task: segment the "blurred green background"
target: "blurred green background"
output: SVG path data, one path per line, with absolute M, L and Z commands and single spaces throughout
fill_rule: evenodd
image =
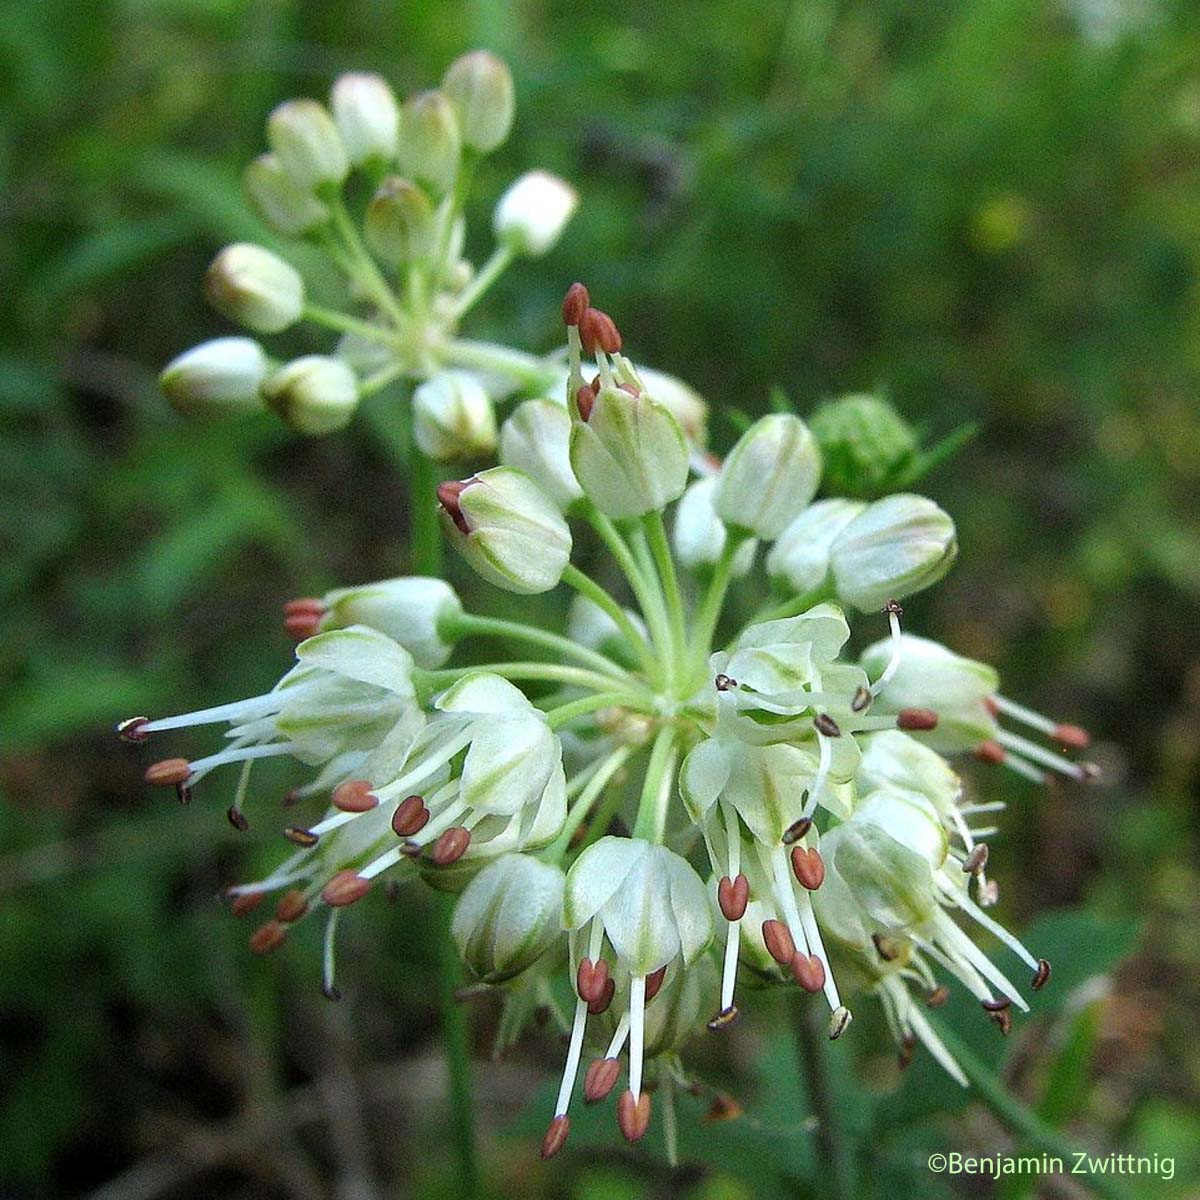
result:
M 0 599 L 0 1198 L 448 1197 L 454 1194 L 422 897 L 377 904 L 344 924 L 342 1005 L 322 1001 L 315 929 L 268 961 L 251 959 L 217 892 L 275 861 L 273 799 L 259 797 L 248 839 L 224 824 L 230 779 L 213 778 L 187 810 L 140 786 L 144 756 L 115 744 L 110 724 L 123 715 L 181 709 L 269 687 L 290 656 L 277 614 L 284 598 L 406 570 L 406 490 L 366 420 L 344 435 L 306 443 L 269 420 L 201 427 L 180 422 L 156 393 L 156 370 L 185 346 L 228 330 L 199 298 L 202 269 L 221 243 L 263 234 L 240 200 L 239 170 L 262 146 L 265 113 L 288 95 L 323 95 L 339 70 L 378 69 L 402 92 L 432 85 L 460 51 L 484 44 L 510 59 L 518 85 L 516 134 L 482 171 L 470 251 L 485 253 L 488 205 L 517 170 L 541 164 L 576 183 L 584 205 L 556 252 L 511 271 L 470 328 L 539 351 L 554 346 L 563 285 L 584 277 L 643 360 L 686 377 L 714 403 L 713 442 L 723 450 L 735 435 L 722 404 L 756 413 L 778 384 L 804 412 L 825 395 L 878 386 L 933 436 L 975 420 L 980 435 L 922 485 L 959 520 L 962 556 L 949 580 L 908 606 L 910 627 L 999 665 L 1009 694 L 1096 731 L 1105 785 L 1040 791 L 1006 778 L 980 781 L 1011 804 L 993 855 L 1004 921 L 1075 964 L 1006 1045 L 984 1039 L 1013 1090 L 1083 1145 L 1177 1156 L 1175 1180 L 1127 1180 L 1132 1195 L 1185 1196 L 1200 1173 L 1200 900 L 1195 802 L 1200 750 L 1200 244 L 1200 9 L 1185 0 L 1026 0 L 640 4 L 48 0 L 0 5 L 0 272 Z M 744 1119 L 700 1126 L 704 1105 L 684 1107 L 685 1170 L 584 1130 L 553 1169 L 534 1164 L 557 1043 L 530 1037 L 499 1062 L 487 1061 L 496 1010 L 473 1006 L 485 1170 L 497 1194 L 605 1200 L 654 1195 L 713 1200 L 820 1194 L 786 1017 L 767 1004 L 718 1050 L 701 1041 L 695 1071 L 739 1098 Z M 867 1021 L 834 1074 L 872 1195 L 980 1194 L 923 1168 L 929 1149 L 993 1152 L 1014 1145 L 1000 1125 L 919 1062 L 901 1083 L 886 1038 Z M 1073 1194 L 1029 1181 L 991 1189 L 999 1197 Z M 1111 967 L 1108 984 L 1072 987 Z

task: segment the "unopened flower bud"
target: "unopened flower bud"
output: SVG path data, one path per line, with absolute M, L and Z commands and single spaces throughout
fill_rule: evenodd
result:
M 248 243 L 238 243 L 226 247 L 216 256 L 206 273 L 204 287 L 206 298 L 223 315 L 259 333 L 277 333 L 291 326 L 300 318 L 304 303 L 304 283 L 299 273 L 279 256 L 264 248 Z
M 707 444 L 707 430 L 708 404 L 698 392 L 684 381 L 670 374 L 650 368 L 638 367 L 637 372 L 649 395 L 673 414 L 679 423 L 692 449 L 703 449 Z
M 267 124 L 267 141 L 287 172 L 299 187 L 315 191 L 325 186 L 340 186 L 348 174 L 349 164 L 346 150 L 332 116 L 320 103 L 309 99 L 297 99 L 283 102 L 270 114 Z
M 830 569 L 830 552 L 833 542 L 842 529 L 866 508 L 863 502 L 831 498 L 809 505 L 786 527 L 774 544 L 766 560 L 768 574 L 780 587 L 797 595 L 803 595 L 820 590 L 827 582 Z
M 609 613 L 585 596 L 579 595 L 574 598 L 568 611 L 567 637 L 577 644 L 603 653 L 620 661 L 629 656 L 629 647 L 624 634 Z M 632 625 L 645 637 L 646 632 L 642 617 L 632 610 L 625 610 Z
M 402 169 L 408 174 L 428 184 L 439 194 L 449 190 L 458 170 L 461 150 L 459 129 L 454 110 L 446 96 L 439 91 L 429 90 L 410 97 L 404 104 L 401 117 L 398 156 Z
M 311 435 L 325 434 L 345 427 L 353 417 L 359 398 L 357 378 L 352 370 L 341 360 L 327 356 L 311 355 L 296 359 L 286 364 L 263 384 L 262 393 L 268 404 L 290 426 L 299 432 Z
M 417 666 L 423 669 L 436 669 L 448 659 L 454 647 L 439 635 L 439 623 L 462 613 L 462 605 L 451 586 L 440 579 L 413 576 L 396 578 L 332 591 L 324 596 L 320 628 L 326 630 L 358 625 L 370 627 L 388 635 L 410 653 Z
M 413 396 L 414 437 L 422 452 L 437 462 L 482 456 L 494 449 L 498 437 L 492 402 L 475 376 L 465 371 L 442 371 L 419 386 Z
M 760 419 L 743 434 L 724 463 L 715 496 L 715 511 L 726 524 L 768 540 L 774 540 L 807 505 L 816 491 L 821 473 L 821 458 L 816 442 L 804 422 L 792 414 L 771 414 Z
M 713 508 L 713 497 L 717 484 L 715 476 L 692 483 L 683 494 L 675 513 L 673 540 L 676 557 L 683 566 L 695 572 L 711 571 L 720 558 L 727 542 L 728 532 Z M 752 539 L 746 539 L 734 554 L 733 575 L 739 577 L 745 574 L 753 564 L 757 543 Z
M 606 516 L 616 519 L 636 517 L 661 509 L 682 494 L 686 486 L 689 467 L 688 445 L 678 422 L 667 409 L 646 395 L 634 396 L 620 387 L 602 387 L 586 420 L 572 421 L 570 459 L 575 475 L 586 494 Z
M 832 544 L 830 554 L 833 577 L 838 597 L 862 611 L 880 610 L 889 599 L 900 600 L 938 582 L 951 567 L 957 555 L 956 531 L 952 519 L 931 500 L 911 494 L 897 494 L 874 502 L 842 529 Z
M 489 863 L 466 887 L 456 905 L 450 930 L 463 962 L 477 979 L 492 984 L 504 982 L 527 968 L 563 936 L 560 920 L 565 878 L 561 869 L 524 854 L 506 854 Z
M 583 495 L 570 465 L 569 452 L 571 419 L 564 406 L 547 399 L 536 399 L 523 402 L 501 426 L 499 440 L 501 463 L 524 471 L 558 507 L 564 511 Z
M 460 56 L 449 66 L 442 80 L 442 90 L 453 105 L 458 118 L 463 144 L 482 153 L 489 153 L 504 142 L 512 126 L 515 106 L 512 76 L 506 64 L 495 55 L 485 50 L 477 50 Z
M 879 495 L 900 480 L 911 467 L 919 450 L 915 433 L 888 401 L 869 394 L 852 394 L 823 404 L 811 415 L 810 426 L 823 454 L 825 485 L 841 495 L 868 498 Z
M 557 585 L 569 561 L 572 542 L 570 531 L 558 509 L 526 474 L 513 468 L 502 466 L 484 471 L 461 484 L 443 484 L 439 489 L 442 523 L 448 537 L 477 573 L 500 588 L 519 594 L 533 594 L 547 591 Z
M 254 160 L 246 167 L 243 176 L 243 186 L 250 204 L 268 227 L 285 236 L 301 237 L 325 224 L 329 219 L 329 210 L 312 192 L 297 185 L 275 153 L 264 153 Z
M 551 173 L 541 170 L 534 170 L 521 175 L 503 194 L 494 211 L 493 226 L 496 237 L 512 246 L 517 253 L 532 257 L 543 255 L 555 245 L 578 205 L 578 194 L 568 183 Z
M 350 162 L 355 165 L 390 160 L 396 153 L 399 122 L 399 110 L 395 95 L 386 81 L 378 74 L 354 72 L 342 75 L 335 81 L 331 93 L 331 106 L 335 123 Z
M 434 215 L 433 206 L 427 194 L 415 184 L 396 175 L 384 179 L 367 206 L 364 218 L 364 234 L 371 248 L 385 261 L 396 264 L 409 262 L 427 255 L 431 247 L 434 229 Z
M 262 409 L 262 400 L 259 389 L 268 372 L 268 361 L 262 347 L 250 338 L 229 337 L 208 341 L 192 348 L 172 360 L 164 369 L 159 378 L 160 386 L 173 407 L 184 416 L 224 415 Z

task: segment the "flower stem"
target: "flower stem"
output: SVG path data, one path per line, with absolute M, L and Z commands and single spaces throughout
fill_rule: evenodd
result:
M 828 597 L 830 592 L 823 586 L 775 605 L 761 610 L 752 617 L 753 623 L 757 623 L 788 618 L 799 615 Z
M 629 531 L 629 540 L 634 556 L 638 563 L 640 577 L 643 582 L 643 591 L 639 596 L 643 613 L 650 631 L 656 653 L 662 669 L 661 673 L 668 689 L 672 691 L 676 667 L 674 643 L 661 581 L 647 542 L 645 533 L 640 525 L 634 525 Z
M 334 330 L 354 334 L 365 339 L 395 348 L 398 342 L 395 333 L 379 326 L 340 311 L 312 304 L 305 304 L 303 311 L 303 317 L 308 320 Z
M 650 548 L 665 590 L 666 602 L 672 637 L 672 660 L 682 668 L 686 653 L 686 636 L 684 611 L 678 578 L 661 511 L 655 511 L 643 519 Z
M 659 844 L 663 841 L 674 776 L 674 766 L 677 758 L 676 729 L 668 724 L 659 729 L 652 747 L 647 767 L 633 835 Z
M 435 352 L 439 359 L 449 365 L 467 368 L 487 373 L 495 373 L 515 379 L 522 387 L 531 388 L 545 385 L 555 370 L 538 357 L 505 346 L 484 342 L 456 338 L 440 343 Z
M 553 729 L 557 729 L 579 716 L 583 716 L 607 707 L 640 707 L 641 699 L 626 692 L 608 692 L 581 698 L 552 709 L 546 713 L 547 723 Z
M 545 680 L 602 692 L 612 692 L 621 681 L 605 674 L 580 668 L 551 663 L 521 661 L 474 664 L 464 667 L 424 672 L 418 676 L 421 682 L 435 688 L 452 683 L 466 675 L 481 672 L 488 672 L 513 680 Z
M 606 590 L 572 564 L 568 564 L 563 573 L 562 580 L 597 605 L 614 621 L 629 644 L 641 660 L 648 677 L 652 680 L 658 678 L 658 664 L 649 646 L 621 607 Z
M 417 447 L 411 433 L 411 405 L 405 405 L 409 442 L 409 498 L 413 565 L 415 573 L 431 577 L 439 577 L 442 569 L 442 544 L 435 497 L 437 480 L 434 464 Z
M 823 1174 L 828 1178 L 831 1200 L 849 1200 L 853 1194 L 851 1174 L 852 1164 L 836 1118 L 833 1091 L 827 1061 L 827 1038 L 821 1017 L 821 1010 L 811 997 L 799 994 L 796 1004 L 798 1018 L 796 1034 L 797 1050 L 806 1084 L 808 1098 L 817 1122 L 815 1133 L 817 1151 L 822 1162 Z
M 696 616 L 693 629 L 692 644 L 700 657 L 699 670 L 701 676 L 712 646 L 712 641 L 731 578 L 732 567 L 740 542 L 731 531 L 714 569 L 713 574 Z
M 507 242 L 501 242 L 458 297 L 454 309 L 455 317 L 460 318 L 467 313 L 512 262 L 515 256 L 512 245 Z
M 560 834 L 539 856 L 544 861 L 550 863 L 561 863 L 579 826 L 586 818 L 595 802 L 612 778 L 632 753 L 634 747 L 626 745 L 617 747 L 604 759 L 572 806 Z
M 385 311 L 397 327 L 403 327 L 408 319 L 394 293 L 365 246 L 339 195 L 331 205 L 333 226 L 351 260 L 356 273 L 381 309 Z

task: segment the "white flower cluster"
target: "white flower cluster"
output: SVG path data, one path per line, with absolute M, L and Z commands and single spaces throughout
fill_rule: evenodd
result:
M 1017 984 L 976 947 L 956 917 L 995 933 L 1044 985 L 1051 970 L 983 911 L 995 900 L 979 818 L 1000 806 L 968 802 L 947 755 L 970 753 L 1040 780 L 1046 768 L 1083 780 L 1091 769 L 999 724 L 1007 716 L 1069 749 L 1087 744 L 1082 730 L 1052 722 L 1000 696 L 995 671 L 901 630 L 901 600 L 937 582 L 955 561 L 955 524 L 933 501 L 904 493 L 873 501 L 818 499 L 823 456 L 807 425 L 795 415 L 768 415 L 748 428 L 719 468 L 703 454 L 704 401 L 674 380 L 639 370 L 621 353 L 621 333 L 577 283 L 563 302 L 569 350 L 562 396 L 521 403 L 499 429 L 500 465 L 437 489 L 445 535 L 484 581 L 521 595 L 567 586 L 575 593 L 568 634 L 468 613 L 445 582 L 414 577 L 343 589 L 286 606 L 299 664 L 267 695 L 178 718 L 127 720 L 120 732 L 133 742 L 181 725 L 228 723 L 228 748 L 203 759 L 156 762 L 147 778 L 187 790 L 214 766 L 240 761 L 244 772 L 231 819 L 240 826 L 250 763 L 260 757 L 288 754 L 316 771 L 294 795 L 328 801 L 320 820 L 285 831 L 299 849 L 265 880 L 231 889 L 238 912 L 281 890 L 277 913 L 252 935 L 254 949 L 269 950 L 308 912 L 329 913 L 325 989 L 332 995 L 335 918 L 386 872 L 461 893 L 452 932 L 470 974 L 526 1011 L 530 996 L 553 1003 L 555 980 L 568 981 L 574 998 L 563 1083 L 542 1152 L 554 1155 L 569 1133 L 568 1111 L 589 1039 L 595 1048 L 582 1088 L 588 1103 L 604 1099 L 629 1063 L 616 1117 L 627 1139 L 641 1138 L 651 1118 L 650 1079 L 670 1088 L 683 1079 L 678 1048 L 699 1026 L 718 1031 L 735 1021 L 738 986 L 791 985 L 825 998 L 832 1039 L 847 1029 L 851 990 L 874 992 L 906 1058 L 919 1040 L 957 1080 L 966 1081 L 923 1010 L 946 998 L 939 972 L 959 980 L 1003 1031 L 1027 1002 Z M 365 113 L 385 93 L 363 81 L 335 95 L 339 146 L 360 159 L 391 150 L 395 120 Z M 460 644 L 480 634 L 534 646 L 538 659 L 446 666 Z M 450 129 L 453 104 L 422 99 L 424 181 L 452 185 L 433 131 Z M 276 151 L 306 155 L 309 183 L 338 179 L 345 157 L 289 126 Z M 729 624 L 729 588 L 759 568 L 774 584 L 774 598 L 739 629 Z M 620 595 L 572 563 L 573 528 L 585 527 L 608 549 Z M 847 654 L 849 608 L 891 628 L 858 656 Z
M 415 438 L 423 455 L 441 461 L 487 456 L 497 445 L 493 399 L 519 391 L 540 391 L 555 374 L 555 365 L 508 347 L 466 340 L 456 334 L 461 321 L 515 257 L 543 255 L 554 246 L 577 207 L 577 194 L 566 182 L 542 170 L 529 171 L 511 184 L 494 210 L 495 250 L 478 269 L 463 256 L 466 228 L 463 213 L 477 162 L 505 142 L 515 116 L 513 82 L 506 64 L 487 51 L 474 51 L 452 62 L 439 87 L 399 101 L 382 76 L 360 73 L 344 74 L 333 83 L 328 107 L 308 98 L 281 103 L 266 121 L 269 150 L 245 168 L 246 199 L 274 235 L 321 251 L 346 282 L 349 311 L 314 303 L 302 273 L 272 249 L 246 242 L 219 251 L 206 274 L 204 292 L 215 309 L 254 334 L 278 334 L 306 321 L 342 334 L 333 350 L 277 363 L 253 337 L 220 337 L 190 349 L 167 365 L 160 381 L 171 404 L 186 415 L 233 414 L 269 407 L 298 432 L 318 436 L 346 426 L 362 399 L 403 378 L 418 384 L 413 397 Z M 355 217 L 346 196 L 361 193 L 364 182 L 371 195 Z

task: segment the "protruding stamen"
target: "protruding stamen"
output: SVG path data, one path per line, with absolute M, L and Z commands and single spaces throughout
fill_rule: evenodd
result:
M 270 920 L 254 931 L 249 940 L 249 946 L 252 952 L 259 955 L 266 954 L 278 947 L 285 940 L 287 933 L 287 926 L 278 920 Z
M 391 828 L 397 836 L 407 838 L 419 832 L 429 822 L 430 814 L 422 796 L 414 794 L 407 797 L 398 805 L 391 819 Z
M 989 765 L 999 765 L 1004 763 L 1007 756 L 1005 749 L 996 741 L 991 738 L 978 744 L 973 751 L 974 757 L 980 761 Z
M 239 832 L 245 833 L 249 830 L 250 826 L 248 821 L 241 809 L 234 804 L 227 809 L 227 818 L 231 826 Z
M 718 692 L 725 692 L 738 688 L 737 681 L 723 673 L 718 673 L 714 679 L 714 686 Z
M 841 1036 L 852 1021 L 852 1013 L 844 1005 L 840 1005 L 832 1013 L 828 1028 L 828 1035 L 830 1040 L 836 1040 Z
M 1090 736 L 1086 730 L 1077 725 L 1057 722 L 1039 713 L 1000 695 L 996 695 L 990 698 L 990 708 L 993 713 L 1002 713 L 1053 738 L 1059 744 L 1072 749 L 1085 749 L 1091 742 Z
M 907 1069 L 911 1064 L 918 1040 L 914 1034 L 906 1034 L 900 1045 L 898 1055 L 898 1065 L 902 1071 Z
M 723 1008 L 707 1022 L 707 1027 L 710 1031 L 718 1032 L 727 1028 L 735 1022 L 740 1014 L 736 1006 L 730 1005 Z
M 325 925 L 323 947 L 322 992 L 324 997 L 332 1002 L 340 1001 L 343 995 L 335 983 L 336 969 L 336 932 L 341 910 L 334 908 L 330 913 Z
M 903 709 L 897 714 L 896 727 L 902 730 L 911 732 L 922 731 L 932 731 L 937 727 L 939 718 L 937 713 L 931 709 L 914 707 Z
M 1038 966 L 1031 982 L 1031 986 L 1033 990 L 1040 990 L 1047 983 L 1050 978 L 1052 970 L 1050 962 L 1047 959 L 1041 958 L 1038 961 Z
M 935 1008 L 942 1007 L 948 1002 L 950 995 L 949 988 L 944 985 L 940 985 L 926 995 L 926 1003 L 928 1007 Z
M 334 908 L 345 907 L 360 900 L 371 888 L 371 881 L 363 878 L 354 871 L 348 869 L 339 872 L 326 884 L 321 894 L 325 903 Z
M 261 892 L 243 893 L 234 896 L 231 901 L 230 910 L 234 917 L 242 917 L 255 909 L 262 903 L 265 893 Z
M 176 786 L 186 784 L 192 773 L 191 765 L 188 760 L 181 758 L 173 758 L 154 763 L 144 771 L 144 779 L 146 783 L 154 786 L 163 785 Z
M 1010 1008 L 1012 1003 L 1011 998 L 1004 996 L 1005 997 L 993 998 L 981 1000 L 981 1007 L 986 1011 L 990 1013 L 1002 1012 Z
M 591 1105 L 603 1100 L 612 1090 L 620 1076 L 620 1059 L 613 1057 L 595 1058 L 586 1069 L 583 1092 L 585 1103 Z
M 718 887 L 718 903 L 725 920 L 732 922 L 739 921 L 744 915 L 748 904 L 749 894 L 749 881 L 744 874 L 739 873 L 736 879 L 731 880 L 728 876 L 721 877 Z
M 346 781 L 334 789 L 331 799 L 332 805 L 343 812 L 358 813 L 369 811 L 379 804 L 378 797 L 373 794 L 371 783 L 366 780 L 357 779 Z
M 124 742 L 134 744 L 146 741 L 150 735 L 142 728 L 150 722 L 149 716 L 137 716 L 120 721 L 116 727 L 116 732 L 119 739 Z
M 297 641 L 304 641 L 320 632 L 321 614 L 309 613 L 295 613 L 285 616 L 284 623 L 284 628 L 289 637 Z
M 292 843 L 303 848 L 310 848 L 317 845 L 319 841 L 319 835 L 306 828 L 294 826 L 288 826 L 283 831 L 283 836 Z
M 594 1002 L 602 998 L 610 977 L 609 964 L 603 959 L 595 961 L 588 957 L 584 957 L 579 962 L 576 975 L 576 991 L 580 998 L 589 1003 Z
M 998 1011 L 988 1013 L 989 1019 L 998 1026 L 1002 1035 L 1008 1037 L 1012 1027 L 1012 1019 L 1011 1012 L 1007 1009 L 1003 1009 Z
M 540 1153 L 543 1160 L 548 1160 L 559 1153 L 566 1141 L 569 1134 L 570 1126 L 569 1118 L 564 1114 L 555 1117 L 549 1125 L 543 1139 Z
M 584 384 L 577 389 L 575 396 L 576 408 L 580 418 L 585 423 L 589 421 L 596 400 L 597 390 L 590 385 Z
M 902 644 L 900 620 L 903 610 L 895 600 L 889 600 L 882 611 L 888 616 L 891 636 L 891 646 L 889 660 L 879 678 L 871 685 L 869 690 L 872 697 L 878 696 L 892 679 L 899 668 L 902 654 Z
M 837 723 L 828 714 L 820 713 L 813 720 L 814 727 L 822 736 L 833 738 L 841 737 L 841 730 Z
M 963 873 L 979 876 L 985 868 L 989 857 L 989 848 L 987 843 L 981 842 L 976 844 L 963 861 L 962 868 Z
M 651 1098 L 649 1093 L 643 1092 L 636 1098 L 631 1089 L 623 1092 L 618 1102 L 617 1117 L 619 1128 L 626 1140 L 632 1143 L 640 1140 L 647 1132 L 651 1116 Z
M 762 933 L 765 945 L 772 958 L 782 966 L 789 966 L 796 954 L 796 946 L 790 930 L 784 922 L 774 919 L 768 919 L 763 922 Z
M 600 1015 L 608 1010 L 615 995 L 615 980 L 609 977 L 602 992 L 594 999 L 587 1003 L 587 1010 L 589 1015 Z
M 446 481 L 439 485 L 436 490 L 438 502 L 447 513 L 457 528 L 464 534 L 470 534 L 471 529 L 461 508 L 460 498 L 463 492 L 473 482 L 475 477 L 464 481 Z
M 463 857 L 470 845 L 471 835 L 469 830 L 460 826 L 455 826 L 444 831 L 433 844 L 430 857 L 435 865 L 441 867 L 449 866 Z
M 1098 773 L 1094 765 L 1074 762 L 1050 751 L 1030 740 L 1003 730 L 997 739 L 1003 746 L 1064 775 L 1086 782 L 1096 777 Z
M 1051 734 L 1055 741 L 1066 748 L 1080 750 L 1085 749 L 1091 745 L 1091 738 L 1089 732 L 1076 724 L 1057 724 Z
M 813 823 L 811 818 L 802 817 L 787 827 L 782 836 L 783 845 L 790 845 L 798 841 L 806 835 Z
M 818 890 L 825 879 L 825 865 L 819 852 L 816 848 L 808 849 L 800 845 L 794 845 L 791 851 L 791 864 L 793 872 L 798 882 L 809 891 Z
M 734 1098 L 723 1092 L 715 1092 L 713 1096 L 711 1105 L 701 1119 L 705 1123 L 716 1123 L 736 1119 L 742 1116 L 744 1109 Z
M 902 951 L 902 947 L 893 939 L 876 932 L 871 935 L 873 944 L 880 958 L 886 962 L 894 961 Z
M 567 290 L 562 303 L 562 318 L 566 326 L 579 326 L 583 316 L 590 304 L 590 298 L 587 287 L 582 282 L 573 282 Z
M 864 712 L 870 705 L 873 699 L 873 695 L 870 688 L 861 685 L 857 688 L 851 703 L 851 711 L 858 713 Z
M 276 907 L 276 917 L 280 922 L 289 923 L 296 921 L 306 913 L 308 908 L 308 902 L 303 892 L 297 889 L 289 889 L 278 901 Z
M 607 313 L 589 306 L 582 314 L 579 324 L 579 332 L 583 348 L 590 355 L 595 355 L 599 351 L 609 354 L 616 354 L 621 350 L 622 342 L 620 333 L 612 319 Z
M 639 1100 L 642 1094 L 641 1090 L 644 1055 L 644 1037 L 645 1031 L 644 1016 L 646 981 L 644 976 L 633 975 L 630 979 L 629 1004 L 630 1028 L 629 1073 L 629 1087 L 635 1101 Z
M 806 991 L 813 993 L 820 992 L 824 987 L 826 976 L 825 968 L 822 960 L 814 955 L 807 955 L 798 951 L 789 965 L 796 982 Z

